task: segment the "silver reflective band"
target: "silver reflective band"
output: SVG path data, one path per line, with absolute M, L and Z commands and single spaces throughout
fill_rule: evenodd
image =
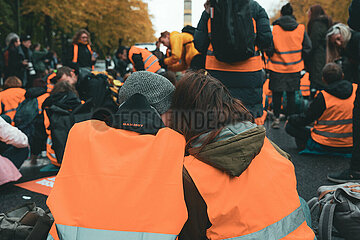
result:
M 12 109 L 2 112 L 4 113 L 1 114 L 5 114 L 11 112 L 16 111 L 16 108 Z
M 177 237 L 177 235 L 165 234 L 154 233 L 140 232 L 135 232 L 115 231 L 94 229 L 78 227 L 62 225 L 56 224 L 57 231 L 60 240 L 98 240 L 102 239 L 111 240 L 166 240 L 175 240 Z M 48 240 L 53 240 L 48 236 Z
M 158 59 L 154 60 L 145 70 L 147 70 L 154 64 L 160 60 Z
M 351 124 L 353 123 L 353 119 L 344 119 L 342 120 L 322 120 L 317 122 L 318 124 L 323 125 L 340 125 Z
M 51 147 L 52 145 L 52 140 L 49 136 L 47 139 L 47 145 L 48 143 Z
M 49 234 L 48 233 L 47 240 L 56 240 Z
M 353 133 L 352 132 L 348 133 L 333 133 L 329 132 L 321 131 L 314 129 L 313 128 L 313 132 L 317 134 L 325 137 L 334 138 L 343 138 L 352 137 L 353 135 Z
M 228 239 L 235 240 L 278 240 L 283 238 L 287 236 L 301 226 L 305 221 L 305 217 L 302 209 L 301 206 L 298 208 L 293 212 L 279 221 L 259 231 L 246 235 Z
M 294 65 L 299 63 L 303 61 L 303 59 L 298 60 L 300 61 L 285 63 L 286 62 L 282 62 L 274 61 L 270 59 L 270 63 L 271 62 L 275 64 L 286 65 L 284 66 Z
M 146 64 L 149 59 L 153 56 L 155 55 L 151 54 L 144 62 L 144 66 Z

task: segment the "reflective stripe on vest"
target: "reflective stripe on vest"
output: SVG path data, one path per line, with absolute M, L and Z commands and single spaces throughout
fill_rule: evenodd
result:
M 304 63 L 302 57 L 302 45 L 304 37 L 305 30 L 305 26 L 303 24 L 299 24 L 295 30 L 291 31 L 286 31 L 282 29 L 278 24 L 273 27 L 273 40 L 275 49 L 275 53 L 270 57 L 268 61 L 267 68 L 275 72 L 284 73 L 292 73 L 299 72 L 304 69 Z
M 149 51 L 146 49 L 141 48 L 134 46 L 132 46 L 129 52 L 129 58 L 134 67 L 135 71 L 137 71 L 135 68 L 135 64 L 132 58 L 134 54 L 141 54 L 142 58 L 143 58 L 144 66 L 145 71 L 149 71 L 155 73 L 159 70 L 160 70 L 161 67 L 159 63 L 159 59 Z
M 75 235 L 77 240 L 98 240 L 102 239 L 111 240 L 122 240 L 120 239 L 129 240 L 175 240 L 177 237 L 177 235 L 163 234 L 156 233 L 138 232 L 114 231 L 103 230 L 78 227 L 56 224 L 56 228 L 60 239 L 68 240 L 75 239 L 74 237 Z
M 226 173 L 215 168 L 191 156 L 185 158 L 184 164 L 206 204 L 208 216 L 212 225 L 207 231 L 207 238 L 212 240 L 229 239 L 249 240 L 268 239 L 275 239 L 290 240 L 294 239 L 313 240 L 315 236 L 311 229 L 306 225 L 304 214 L 302 211 L 296 187 L 296 179 L 294 167 L 290 161 L 281 155 L 273 146 L 266 137 L 263 146 L 260 152 L 252 161 L 248 168 L 238 177 L 231 177 Z M 261 181 L 258 180 L 261 175 Z M 266 195 L 266 201 L 263 200 Z
M 302 96 L 307 97 L 305 96 L 310 96 L 310 85 L 309 74 L 307 71 L 304 76 L 301 78 L 300 83 L 300 89 Z
M 357 85 L 353 83 L 353 91 L 351 96 L 347 99 L 340 99 L 330 94 L 325 91 L 321 91 L 324 97 L 326 108 L 320 118 L 316 121 L 314 126 L 311 131 L 311 136 L 314 141 L 318 143 L 326 146 L 335 147 L 353 147 L 353 105 L 356 95 Z
M 205 67 L 208 70 L 226 71 L 229 72 L 253 72 L 261 70 L 263 67 L 263 62 L 260 55 L 258 51 L 258 47 L 256 46 L 255 45 L 255 50 L 257 54 L 255 56 L 243 61 L 234 63 L 227 63 L 219 61 L 218 61 L 214 55 L 213 50 L 212 44 L 210 42 L 209 47 L 207 53 Z M 211 29 L 211 19 L 209 19 L 208 24 L 208 31 L 210 37 Z M 253 18 L 254 27 L 254 31 L 256 34 L 256 23 L 254 19 Z
M 97 235 L 95 239 L 107 239 L 108 233 L 116 232 L 120 239 L 133 239 L 138 232 L 143 236 L 150 236 L 166 237 L 163 239 L 175 239 L 180 232 L 187 219 L 187 211 L 184 197 L 182 176 L 185 144 L 184 136 L 168 128 L 160 129 L 156 135 L 140 134 L 134 132 L 108 127 L 104 121 L 90 120 L 75 124 L 69 132 L 61 168 L 47 202 L 57 225 L 81 227 L 81 231 L 70 232 L 63 228 L 57 228 L 59 236 L 66 232 L 66 239 L 88 240 L 88 234 L 81 238 L 77 238 L 82 231 L 97 234 L 102 234 L 102 238 Z M 121 148 L 113 142 L 122 142 Z M 105 153 L 107 161 L 103 161 Z M 103 231 L 97 231 L 92 229 L 98 229 Z

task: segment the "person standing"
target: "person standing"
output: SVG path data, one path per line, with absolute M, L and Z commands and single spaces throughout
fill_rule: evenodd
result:
M 80 69 L 84 68 L 89 70 L 93 70 L 96 61 L 97 55 L 92 49 L 91 46 L 91 41 L 90 34 L 87 30 L 83 29 L 81 29 L 74 35 L 73 40 L 73 42 L 67 58 L 67 65 L 72 68 L 76 69 Z
M 279 129 L 280 120 L 281 102 L 284 90 L 286 91 L 287 105 L 287 117 L 295 113 L 295 91 L 300 89 L 301 72 L 304 68 L 303 55 L 309 53 L 311 49 L 311 42 L 305 30 L 305 26 L 302 24 L 298 24 L 293 14 L 293 9 L 290 3 L 288 3 L 281 8 L 281 17 L 273 23 L 273 34 L 274 50 L 269 52 L 269 58 L 267 68 L 270 73 L 270 78 L 269 87 L 272 91 L 273 99 L 273 105 L 275 118 L 271 126 L 275 129 Z
M 264 80 L 263 63 L 259 51 L 258 51 L 251 57 L 245 60 L 236 62 L 229 63 L 218 60 L 214 54 L 213 43 L 209 36 L 211 33 L 211 7 L 210 0 L 208 0 L 204 5 L 206 11 L 203 12 L 194 35 L 194 43 L 197 50 L 206 56 L 205 65 L 205 69 L 214 77 L 220 80 L 230 91 L 233 97 L 241 100 L 246 107 L 252 114 L 256 118 L 263 116 L 262 93 L 262 88 Z M 255 50 L 268 50 L 272 45 L 272 35 L 268 16 L 265 10 L 255 1 L 249 0 L 248 2 L 252 18 L 256 37 L 254 42 Z M 240 28 L 236 31 L 243 31 Z
M 21 43 L 20 47 L 22 52 L 24 56 L 24 58 L 27 63 L 27 64 L 25 67 L 25 69 L 23 79 L 23 86 L 27 88 L 30 88 L 32 84 L 32 79 L 31 79 L 36 73 L 34 69 L 33 62 L 33 54 L 31 49 L 30 48 L 32 44 L 30 35 L 25 35 L 21 37 Z
M 310 75 L 309 77 L 310 83 L 311 81 L 312 97 L 313 97 L 317 90 L 322 90 L 325 86 L 322 80 L 321 72 L 326 62 L 326 34 L 329 28 L 332 24 L 332 21 L 330 17 L 328 17 L 323 9 L 320 5 L 314 5 L 309 8 L 308 13 L 308 34 L 311 40 L 312 46 L 311 52 L 305 60 L 305 65 Z
M 20 47 L 20 39 L 18 36 L 14 36 L 10 41 L 7 49 L 5 50 L 4 55 L 4 69 L 5 79 L 6 79 L 11 76 L 15 76 L 19 78 L 22 82 L 23 80 L 25 70 L 25 66 L 27 66 L 27 62 Z
M 332 28 L 328 35 L 329 37 L 329 45 L 334 44 L 339 48 L 341 49 L 345 47 L 345 54 L 351 59 L 353 72 L 350 75 L 354 77 L 352 82 L 359 84 L 360 80 L 360 65 L 359 67 L 360 59 L 360 15 L 358 14 L 360 11 L 360 0 L 353 0 L 349 9 L 349 18 L 348 23 L 351 28 L 358 32 L 353 32 L 348 29 L 344 31 L 340 31 L 341 27 L 336 30 L 336 25 Z M 349 168 L 341 172 L 330 173 L 328 176 L 329 180 L 340 183 L 351 181 L 360 182 L 360 91 L 358 86 L 356 94 L 356 98 L 354 102 L 353 117 L 353 144 L 354 146 L 351 160 Z M 350 31 L 350 39 L 348 37 Z M 347 45 L 345 41 L 345 40 L 347 40 Z

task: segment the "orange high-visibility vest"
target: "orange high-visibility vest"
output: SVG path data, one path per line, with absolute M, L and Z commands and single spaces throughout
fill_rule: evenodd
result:
M 340 99 L 330 94 L 325 91 L 321 91 L 323 95 L 325 100 L 326 108 L 324 112 L 318 120 L 316 121 L 314 126 L 311 131 L 311 135 L 312 139 L 318 143 L 326 146 L 335 147 L 353 147 L 353 106 L 356 95 L 357 85 L 353 83 L 353 92 L 351 96 L 347 99 Z
M 38 97 L 37 96 L 38 106 L 39 113 L 40 115 L 43 111 L 42 106 L 43 102 L 51 95 L 48 93 L 44 93 L 44 94 Z
M 253 160 L 248 168 L 238 177 L 231 177 L 226 173 L 198 160 L 192 156 L 186 157 L 184 163 L 186 168 L 207 205 L 207 212 L 212 225 L 207 231 L 207 238 L 211 240 L 230 239 L 256 239 L 263 240 L 267 239 L 298 240 L 314 240 L 315 235 L 311 229 L 306 225 L 304 214 L 301 208 L 300 202 L 296 186 L 296 178 L 293 164 L 287 159 L 278 153 L 266 137 L 260 153 Z
M 307 71 L 303 77 L 302 79 L 301 77 L 300 84 L 300 89 L 302 96 L 306 97 L 310 96 L 310 85 L 309 74 Z
M 61 165 L 62 164 L 58 163 L 55 152 L 52 147 L 52 142 L 51 131 L 52 130 L 48 129 L 50 125 L 50 121 L 48 116 L 45 110 L 44 113 L 44 124 L 47 136 L 46 148 L 47 156 L 53 165 L 60 167 Z
M 280 73 L 292 73 L 299 72 L 304 69 L 304 63 L 302 57 L 302 51 L 303 47 L 302 44 L 304 39 L 305 27 L 303 24 L 299 24 L 295 30 L 291 31 L 286 31 L 282 29 L 278 24 L 273 27 L 273 39 L 275 50 L 275 52 L 272 57 L 270 57 L 267 67 L 270 70 Z
M 132 46 L 129 51 L 129 58 L 134 67 L 134 70 L 137 71 L 135 68 L 135 64 L 132 58 L 134 54 L 141 54 L 142 58 L 144 63 L 145 71 L 147 71 L 155 73 L 160 70 L 161 67 L 159 63 L 159 59 L 149 51 L 146 49 L 141 48 L 134 46 Z
M 211 42 L 210 43 L 208 49 L 206 58 L 205 67 L 208 70 L 226 71 L 229 72 L 254 72 L 263 69 L 263 62 L 260 55 L 258 51 L 258 47 L 256 45 L 255 47 L 256 55 L 246 60 L 239 62 L 232 63 L 228 63 L 222 62 L 216 59 L 213 48 Z M 211 31 L 211 19 L 209 19 L 208 24 L 208 32 L 210 35 Z M 256 23 L 254 19 L 253 18 L 254 27 L 254 31 L 256 34 Z
M 16 111 L 19 105 L 25 98 L 25 96 L 26 90 L 22 88 L 9 88 L 5 90 L 0 92 L 0 114 L 4 114 L 10 117 L 12 122 L 12 125 L 14 125 L 13 122 Z
M 47 92 L 49 93 L 53 90 L 54 86 L 55 85 L 51 82 L 51 78 L 52 80 L 55 76 L 56 78 L 56 73 L 54 72 L 50 74 L 47 78 Z
M 73 53 L 74 51 L 73 56 L 72 62 L 74 63 L 77 63 L 78 61 L 78 46 L 77 44 L 73 44 L 73 50 L 74 48 Z M 91 48 L 90 44 L 88 44 L 86 45 L 91 55 L 93 54 L 93 52 Z M 94 70 L 94 65 L 91 66 L 92 70 Z
M 143 135 L 133 132 L 109 127 L 104 122 L 92 120 L 75 124 L 70 131 L 68 138 L 61 168 L 49 197 L 47 203 L 54 217 L 58 235 L 65 239 L 85 240 L 90 239 L 126 239 L 141 240 L 154 239 L 175 240 L 180 232 L 187 219 L 187 211 L 184 199 L 182 175 L 185 144 L 184 136 L 168 128 L 160 129 L 156 135 Z M 56 231 L 54 227 L 50 233 L 56 240 Z

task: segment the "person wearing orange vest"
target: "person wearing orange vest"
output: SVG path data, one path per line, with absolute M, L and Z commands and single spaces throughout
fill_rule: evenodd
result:
M 306 207 L 301 205 L 297 191 L 294 167 L 290 160 L 288 155 L 268 139 L 265 135 L 265 127 L 254 124 L 254 118 L 239 100 L 233 98 L 227 88 L 219 81 L 210 76 L 205 70 L 185 75 L 178 83 L 173 97 L 171 127 L 177 131 L 183 133 L 187 142 L 186 151 L 189 155 L 184 158 L 184 183 L 185 199 L 188 209 L 188 219 L 178 239 L 209 239 L 213 240 L 228 239 L 291 239 L 312 240 L 316 237 L 306 222 L 304 211 Z
M 293 14 L 293 9 L 290 3 L 288 3 L 281 8 L 281 17 L 273 23 L 273 37 L 274 49 L 268 53 L 269 57 L 267 68 L 269 70 L 270 80 L 269 86 L 273 94 L 273 106 L 275 118 L 271 126 L 275 129 L 278 129 L 280 124 L 280 119 L 281 101 L 284 91 L 286 91 L 287 104 L 286 115 L 289 116 L 295 113 L 295 91 L 300 90 L 300 84 L 301 72 L 304 68 L 303 55 L 311 52 L 311 42 L 305 30 L 305 25 L 297 23 Z
M 97 55 L 92 49 L 91 47 L 91 43 L 90 34 L 87 30 L 83 29 L 81 29 L 74 35 L 73 39 L 73 43 L 70 50 L 69 49 L 69 54 L 67 58 L 67 64 L 69 67 L 76 68 L 80 69 L 85 68 L 89 70 L 94 70 L 94 66 L 96 61 Z
M 49 93 L 53 90 L 54 86 L 56 83 L 56 74 L 57 70 L 54 70 L 54 71 L 46 76 L 47 92 Z
M 14 76 L 11 76 L 6 79 L 4 83 L 4 90 L 0 92 L 0 114 L 4 114 L 10 117 L 12 125 L 14 125 L 13 123 L 14 117 L 16 113 L 16 110 L 19 105 L 25 98 L 25 94 L 26 90 L 22 88 L 22 83 L 20 79 Z
M 309 74 L 310 73 L 306 72 L 305 73 L 302 77 L 300 81 L 300 88 L 301 94 L 305 99 L 309 99 L 311 94 L 310 85 L 311 84 L 309 78 Z
M 139 71 L 147 71 L 155 73 L 159 73 L 163 72 L 163 70 L 160 65 L 159 60 L 156 56 L 146 49 L 134 46 L 132 46 L 128 51 L 128 58 L 131 63 L 132 63 L 134 70 L 134 72 Z
M 109 240 L 124 239 L 160 239 L 176 240 L 187 218 L 187 211 L 184 199 L 182 177 L 185 140 L 183 136 L 171 129 L 166 127 L 161 119 L 170 107 L 172 94 L 175 88 L 165 77 L 150 72 L 142 71 L 131 74 L 119 92 L 119 100 L 122 104 L 110 123 L 96 120 L 91 120 L 75 124 L 69 134 L 62 166 L 47 202 L 55 221 L 47 239 L 76 239 L 80 240 L 95 239 L 105 239 Z
M 205 4 L 205 10 L 202 15 L 194 35 L 194 43 L 197 50 L 206 56 L 205 69 L 214 77 L 218 79 L 227 86 L 231 93 L 235 98 L 240 99 L 255 118 L 261 117 L 263 114 L 262 97 L 262 87 L 264 79 L 263 64 L 259 51 L 256 52 L 255 56 L 243 61 L 234 63 L 227 63 L 218 61 L 214 55 L 213 48 L 208 34 L 211 33 L 210 14 L 210 1 L 208 0 Z M 266 12 L 256 1 L 250 0 L 250 5 L 251 15 L 253 19 L 256 37 L 254 44 L 256 50 L 260 50 L 260 51 L 268 49 L 272 46 L 272 35 L 268 16 Z M 242 31 L 240 27 L 237 31 Z
M 163 59 L 164 64 L 169 68 L 167 69 L 175 72 L 187 70 L 189 68 L 195 70 L 204 68 L 204 57 L 196 49 L 193 42 L 194 36 L 187 32 L 181 32 L 174 31 L 170 33 L 167 31 L 161 33 L 159 41 L 171 51 L 171 56 L 167 57 L 168 58 Z
M 295 138 L 297 145 L 300 150 L 306 148 L 310 150 L 315 149 L 310 142 L 315 144 L 323 149 L 325 153 L 351 153 L 353 145 L 353 140 L 352 138 L 353 132 L 352 128 L 353 116 L 352 110 L 357 86 L 346 80 L 342 80 L 343 74 L 340 66 L 334 63 L 328 63 L 323 70 L 323 81 L 327 84 L 325 89 L 320 92 L 311 104 L 308 110 L 304 113 L 290 116 L 286 129 L 287 133 Z M 308 125 L 315 121 L 314 127 L 310 129 L 306 127 Z

